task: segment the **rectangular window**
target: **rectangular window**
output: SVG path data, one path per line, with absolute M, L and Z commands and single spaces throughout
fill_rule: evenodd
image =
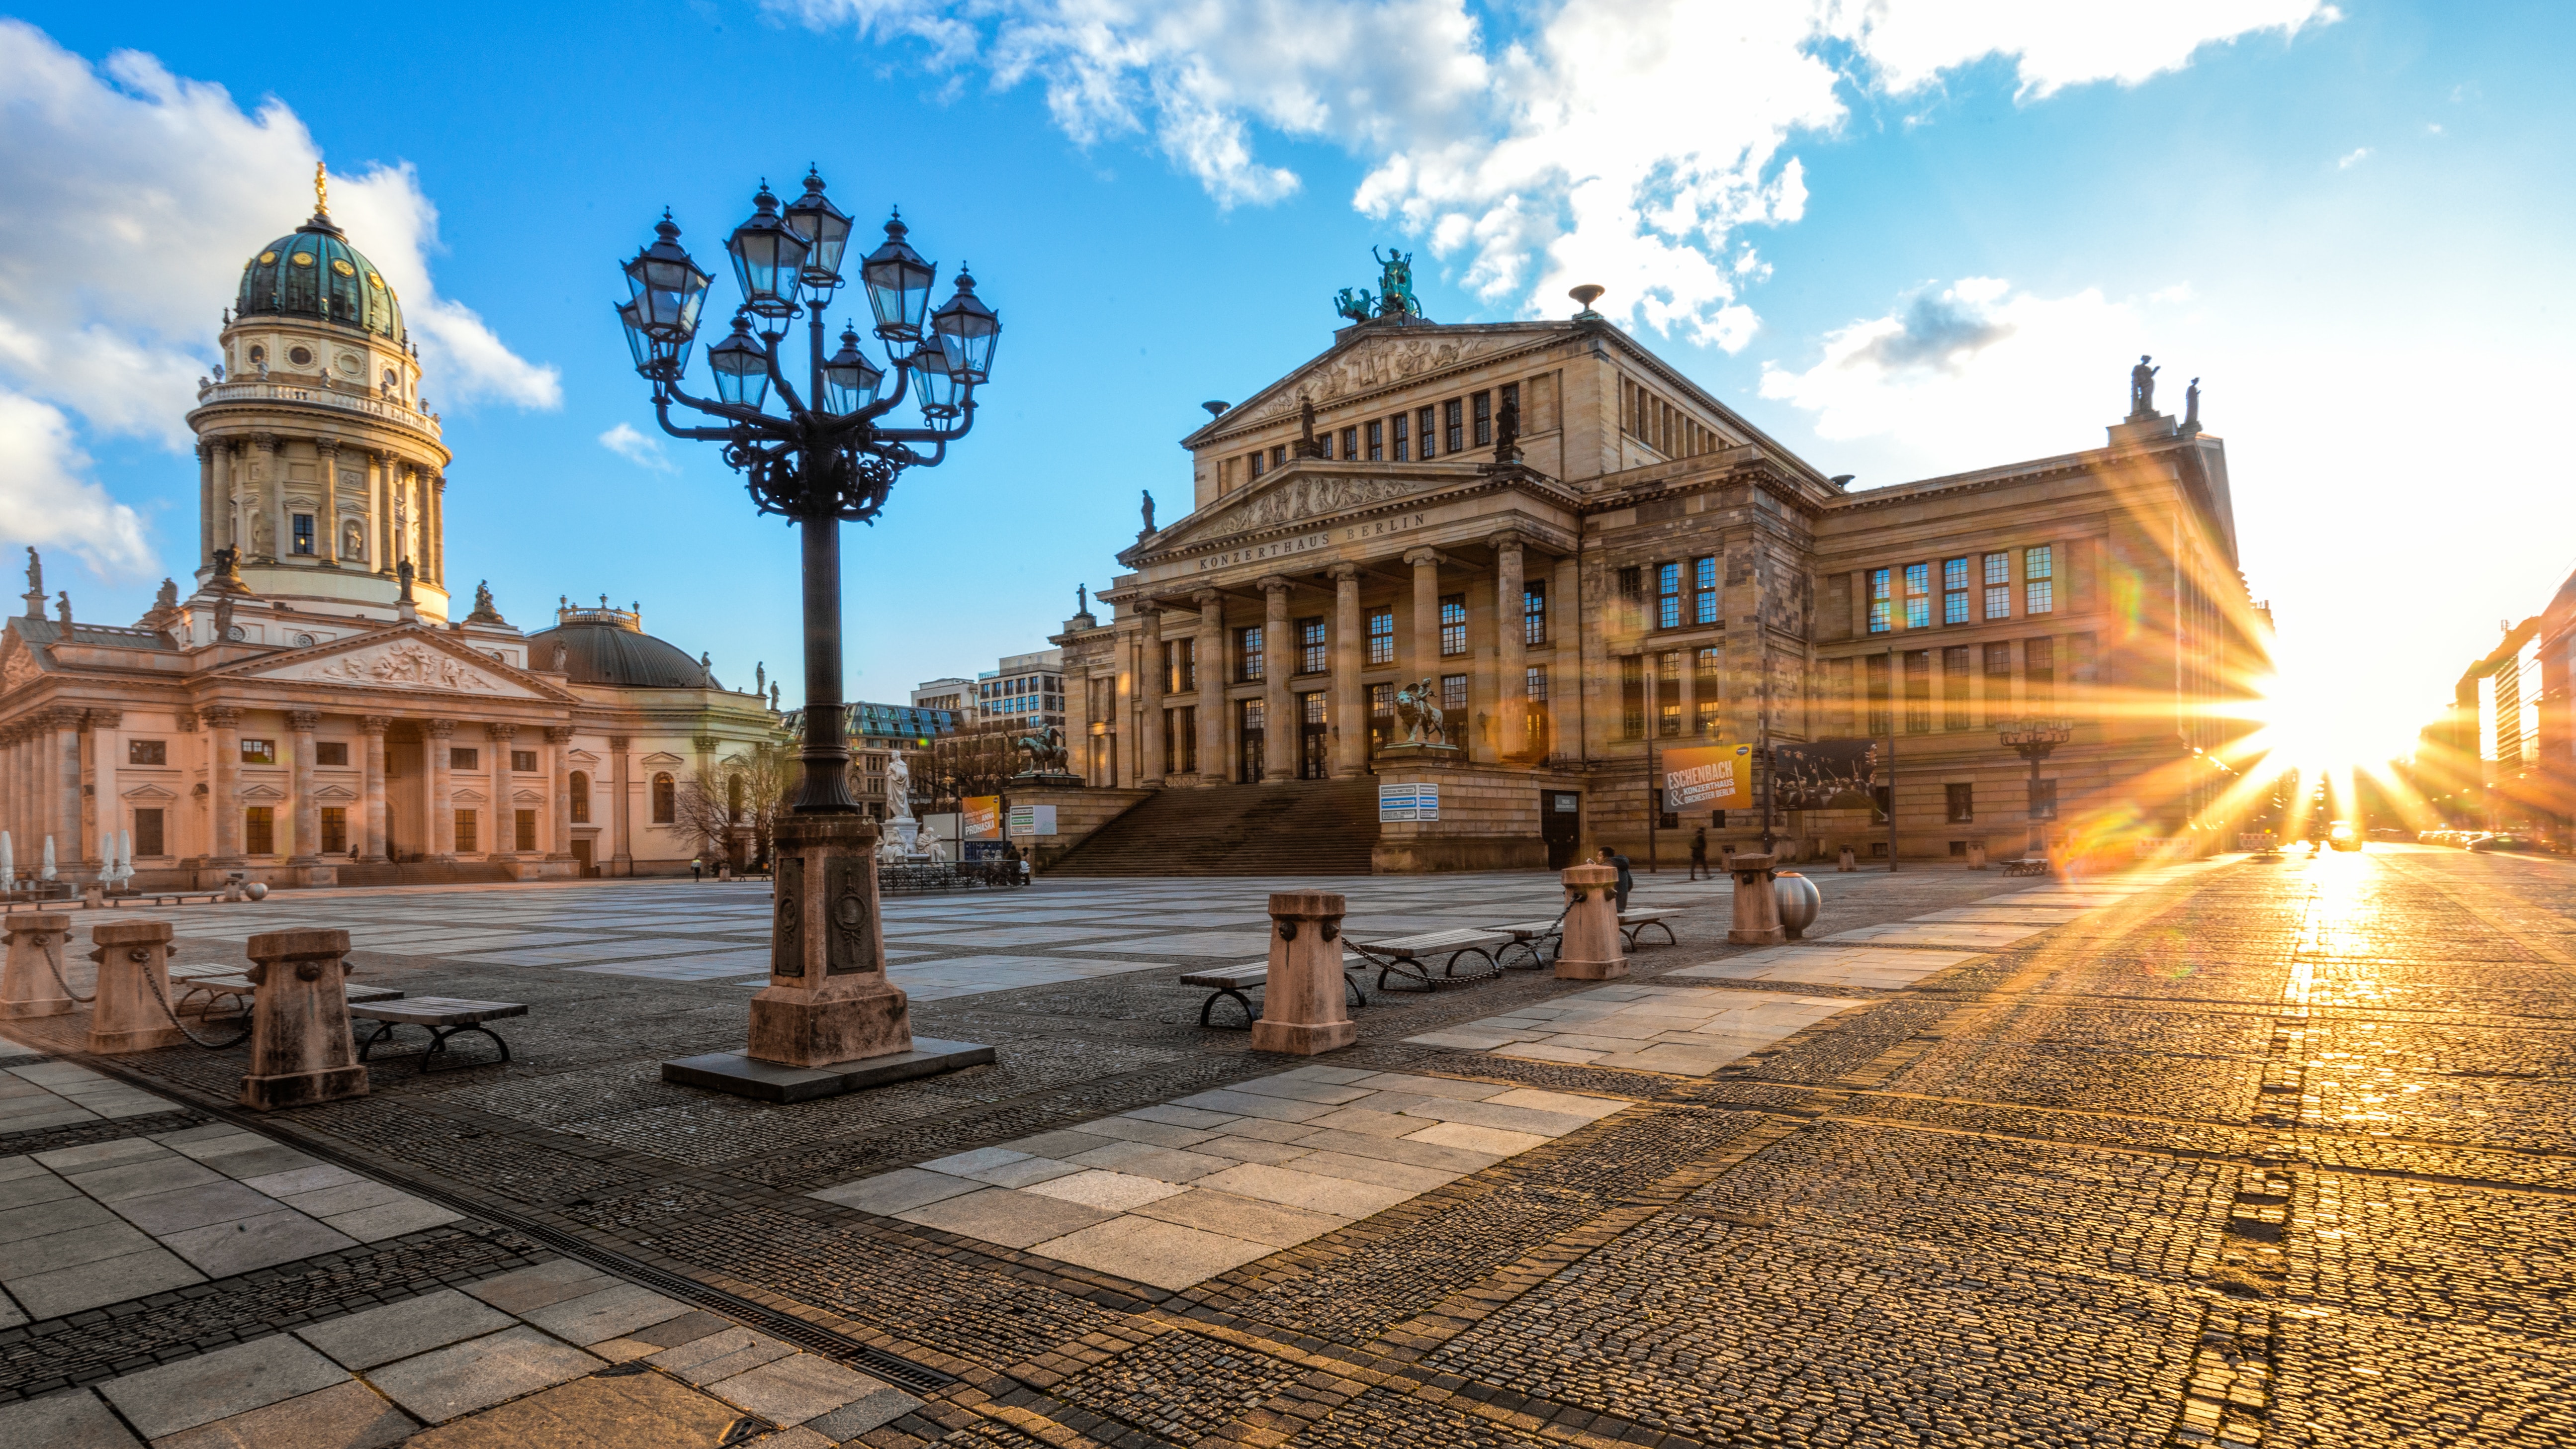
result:
M 1961 731 L 1970 727 L 1970 680 L 1973 670 L 1973 652 L 1968 646 L 1953 646 L 1943 649 L 1943 671 L 1944 729 Z
M 1681 566 L 1677 563 L 1664 563 L 1657 566 L 1657 619 L 1659 628 L 1674 628 L 1680 625 L 1682 617 L 1681 584 Z
M 1368 728 L 1371 753 L 1396 742 L 1398 738 L 1395 703 L 1396 685 L 1392 683 L 1380 683 L 1367 686 Z
M 1904 566 L 1906 628 L 1912 629 L 1929 627 L 1931 622 L 1930 569 L 1929 564 L 1920 563 Z
M 533 773 L 539 770 L 538 752 L 531 750 L 522 750 L 512 749 L 511 754 L 511 768 L 514 772 Z M 344 758 L 339 763 L 345 763 L 345 746 L 341 746 Z
M 1868 734 L 1874 738 L 1890 734 L 1892 726 L 1889 658 L 1884 654 L 1869 656 L 1865 661 Z
M 1699 734 L 1714 736 L 1720 734 L 1719 711 L 1723 699 L 1722 678 L 1722 650 L 1715 647 L 1704 647 L 1694 651 L 1693 664 L 1694 675 L 1693 691 L 1697 717 L 1696 727 Z
M 1372 666 L 1392 664 L 1395 660 L 1395 633 L 1392 607 L 1381 607 L 1369 611 L 1366 617 L 1367 663 Z
M 1969 560 L 1963 556 L 1945 561 L 1943 568 L 1943 621 L 1945 625 L 1965 624 L 1971 621 L 1971 603 L 1969 589 Z
M 1657 732 L 1660 737 L 1673 738 L 1681 735 L 1684 722 L 1680 699 L 1681 674 L 1684 655 L 1681 651 L 1667 651 L 1656 657 L 1656 701 Z
M 1622 625 L 1632 629 L 1642 626 L 1643 614 L 1642 571 L 1638 565 L 1621 566 L 1617 572 L 1617 588 Z
M 1297 672 L 1307 674 L 1325 673 L 1329 667 L 1326 621 L 1321 617 L 1311 617 L 1297 622 L 1300 655 Z
M 1716 737 L 1722 735 L 1722 724 L 1720 718 L 1720 701 L 1707 698 L 1698 698 L 1694 701 L 1696 717 L 1694 724 L 1696 733 L 1705 737 Z
M 1439 599 L 1440 650 L 1443 657 L 1461 656 L 1468 652 L 1466 594 L 1441 595 Z
M 249 855 L 274 855 L 274 821 L 273 806 L 252 806 L 246 808 L 244 814 L 244 850 Z
M 1985 587 L 1984 618 L 1989 621 L 2010 618 L 2011 578 L 2009 553 L 1991 552 L 1983 556 L 1983 579 Z
M 1448 719 L 1459 722 L 1451 727 L 1459 729 L 1462 734 L 1469 703 L 1469 676 L 1461 673 L 1441 675 L 1441 706 Z
M 348 742 L 339 741 L 322 741 L 316 743 L 316 765 L 344 767 L 350 763 Z
M 2025 613 L 2032 615 L 2045 615 L 2053 612 L 2053 547 L 2048 545 L 2028 547 L 2024 551 Z
M 1544 645 L 1547 641 L 1546 583 L 1542 580 L 1527 582 L 1524 586 L 1524 643 L 1531 646 Z
M 1931 688 L 1932 654 L 1930 650 L 1907 651 L 1905 658 L 1906 727 L 1907 733 L 1928 733 L 1932 728 Z
M 1481 390 L 1472 396 L 1471 407 L 1474 445 L 1482 447 L 1491 445 L 1494 439 L 1492 393 Z M 1452 402 L 1450 415 L 1451 437 L 1457 437 L 1457 405 Z
M 451 770 L 472 771 L 480 768 L 479 749 L 466 747 L 449 747 L 449 764 Z
M 1426 406 L 1419 409 L 1417 416 L 1417 432 L 1419 437 L 1420 457 L 1424 461 L 1432 460 L 1443 451 L 1435 445 L 1437 436 L 1437 415 L 1434 407 Z M 1453 453 L 1457 450 L 1454 444 L 1445 450 Z
M 1868 571 L 1868 633 L 1888 632 L 1893 628 L 1892 579 L 1891 569 L 1882 568 Z
M 519 809 L 514 812 L 514 849 L 519 852 L 533 852 L 537 850 L 537 812 L 532 809 Z
M 1548 699 L 1548 669 L 1544 666 L 1528 666 L 1525 670 L 1525 695 L 1532 704 L 1545 703 Z
M 135 809 L 133 816 L 133 852 L 138 858 L 151 858 L 166 855 L 165 818 L 161 808 Z
M 1704 556 L 1695 560 L 1693 566 L 1693 578 L 1695 605 L 1694 619 L 1696 623 L 1704 625 L 1718 623 L 1720 600 L 1717 588 L 1716 556 Z
M 1520 404 L 1520 383 L 1507 383 L 1500 390 L 1500 401 L 1497 407 L 1510 409 L 1517 414 Z M 1528 430 L 1527 421 L 1523 420 L 1523 432 Z
M 297 513 L 292 515 L 293 552 L 298 555 L 311 556 L 315 551 L 315 522 L 313 514 Z
M 1195 675 L 1195 638 L 1185 638 L 1163 641 L 1164 663 L 1164 691 L 1169 694 L 1193 693 L 1197 686 Z
M 1358 456 L 1358 428 L 1354 426 L 1342 428 L 1340 436 L 1341 440 L 1339 457 L 1344 461 L 1355 460 Z
M 1645 686 L 1645 660 L 1643 656 L 1631 655 L 1620 658 L 1622 706 L 1622 737 L 1633 739 L 1644 737 L 1646 725 Z
M 1948 823 L 1974 823 L 1973 785 L 1969 783 L 1952 783 L 1945 786 L 1946 805 L 1947 809 L 1946 818 Z
M 1258 682 L 1265 678 L 1264 626 L 1240 627 L 1236 632 L 1240 682 Z
M 1278 445 L 1270 449 L 1270 464 L 1273 469 L 1284 466 L 1287 460 L 1287 450 L 1285 445 Z
M 161 766 L 167 764 L 166 741 L 158 740 L 128 739 L 128 765 Z
M 1990 720 L 2012 713 L 2012 648 L 2009 643 L 1997 642 L 1983 645 L 1985 692 Z
M 2025 683 L 2025 705 L 2033 712 L 2043 709 L 2053 702 L 2055 677 L 2055 654 L 2053 638 L 2041 637 L 2027 640 L 2024 645 Z
M 457 852 L 478 852 L 481 848 L 479 843 L 477 811 L 467 808 L 454 809 L 454 845 Z
M 240 762 L 245 765 L 272 765 L 276 764 L 275 745 L 274 740 L 244 738 L 239 741 Z
M 1384 461 L 1384 423 L 1380 421 L 1372 421 L 1366 424 L 1367 442 L 1367 451 L 1366 456 L 1368 461 Z
M 1391 457 L 1393 461 L 1409 461 L 1409 450 L 1410 420 L 1408 415 L 1400 413 L 1391 418 Z
M 348 854 L 347 808 L 338 806 L 325 806 L 320 808 L 321 840 L 321 852 L 327 854 Z
M 1263 453 L 1256 451 L 1248 456 L 1247 474 L 1249 479 L 1256 480 L 1263 476 L 1266 470 L 1266 460 Z
M 2033 820 L 2055 820 L 2058 816 L 2058 781 L 2052 778 L 2030 781 L 2027 785 L 2029 800 L 2029 818 Z

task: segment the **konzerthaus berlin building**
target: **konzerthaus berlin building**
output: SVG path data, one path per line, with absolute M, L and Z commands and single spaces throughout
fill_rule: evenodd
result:
M 1896 847 L 1901 855 L 2020 854 L 2037 816 L 2053 847 L 2219 837 L 2220 772 L 2197 754 L 2237 735 L 2245 683 L 2265 671 L 2265 625 L 2240 576 L 2222 441 L 2140 397 L 2097 449 L 1857 492 L 1778 444 L 1590 308 L 1570 320 L 1450 326 L 1386 315 L 1341 328 L 1329 349 L 1191 434 L 1192 508 L 1121 551 L 1108 622 L 1080 614 L 1063 634 L 1072 767 L 1093 787 L 1172 788 L 1365 776 L 1442 784 L 1442 823 L 1382 826 L 1379 870 L 1540 864 L 1543 812 L 1578 811 L 1582 845 L 1647 846 L 1649 752 L 1713 742 L 1785 743 L 1874 736 L 1893 757 Z M 1830 808 L 1774 813 L 1770 826 L 1805 858 L 1841 846 L 1884 857 L 1890 832 L 1864 794 Z M 1447 716 L 1455 760 L 1400 746 L 1399 690 L 1421 681 Z M 1998 741 L 1998 724 L 2036 715 L 2072 722 L 2034 792 L 2026 759 Z M 1742 847 L 1764 834 L 1759 808 L 1655 818 L 1654 825 Z M 1519 461 L 1497 459 L 1497 426 L 1516 413 Z
M 551 629 L 522 634 L 480 592 L 472 612 L 452 620 L 443 502 L 449 453 L 420 395 L 421 372 L 394 291 L 322 211 L 251 257 L 220 335 L 223 366 L 187 418 L 200 443 L 199 566 L 188 598 L 166 582 L 158 605 L 131 627 L 75 620 L 68 596 L 48 601 L 31 556 L 27 609 L 0 633 L 0 818 L 24 878 L 52 841 L 61 880 L 95 878 L 110 838 L 131 835 L 136 887 L 207 885 L 234 871 L 279 884 L 685 872 L 701 846 L 676 809 L 684 782 L 777 730 L 766 699 L 720 687 L 706 661 L 643 632 L 634 609 L 561 607 Z

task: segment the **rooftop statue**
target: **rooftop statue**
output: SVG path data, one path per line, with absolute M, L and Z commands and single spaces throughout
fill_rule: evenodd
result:
M 2131 419 L 2142 419 L 2154 416 L 2153 398 L 2156 375 L 2161 369 L 2150 365 L 2151 357 L 2143 354 L 2137 365 L 2132 369 L 2131 380 L 2132 405 L 2130 415 Z
M 1155 530 L 1155 505 L 1149 490 L 1140 490 L 1142 494 L 1142 528 L 1139 536 L 1152 534 Z
M 1378 309 L 1379 316 L 1423 316 L 1423 310 L 1413 291 L 1410 267 L 1411 254 L 1390 249 L 1387 255 L 1380 256 L 1373 245 L 1372 257 L 1380 263 L 1381 281 Z

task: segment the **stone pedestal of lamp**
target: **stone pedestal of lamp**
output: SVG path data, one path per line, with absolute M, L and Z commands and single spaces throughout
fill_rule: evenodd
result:
M 1628 973 L 1616 902 L 1617 869 L 1607 865 L 1577 865 L 1560 872 L 1568 903 L 1562 923 L 1562 935 L 1552 974 L 1560 980 L 1608 980 L 1624 978 Z
M 1729 862 L 1734 881 L 1733 912 L 1728 941 L 1739 944 L 1780 944 L 1787 940 L 1774 887 L 1774 855 L 1741 851 Z
M 1341 961 L 1340 923 L 1345 912 L 1345 896 L 1326 892 L 1278 892 L 1268 898 L 1272 924 L 1262 1015 L 1251 1027 L 1252 1050 L 1313 1056 L 1348 1045 L 1356 1040 L 1356 1026 L 1349 1017 Z
M 68 942 L 69 916 L 51 912 L 12 913 L 0 918 L 0 925 L 7 933 L 5 965 L 0 965 L 0 1020 L 34 1018 L 70 1013 L 75 1005 L 56 979 L 55 969 Z
M 306 929 L 254 934 L 246 946 L 253 963 L 245 974 L 254 987 L 251 1057 L 238 1100 L 256 1110 L 270 1110 L 363 1096 L 368 1092 L 368 1068 L 356 1059 L 346 996 L 350 936 L 345 930 Z
M 111 921 L 99 923 L 91 933 L 96 948 L 89 954 L 98 966 L 93 1013 L 86 1048 L 92 1054 L 122 1054 L 181 1044 L 188 1039 L 163 1007 L 169 998 L 167 958 L 175 927 L 167 921 Z
M 773 844 L 773 949 L 770 984 L 753 997 L 747 1050 L 664 1061 L 663 1080 L 774 1102 L 795 1102 L 995 1061 L 991 1046 L 911 1036 L 907 995 L 886 979 L 877 872 L 878 826 L 862 815 L 790 815 L 779 820 Z

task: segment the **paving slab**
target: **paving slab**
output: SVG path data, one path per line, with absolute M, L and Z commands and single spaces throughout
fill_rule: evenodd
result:
M 525 1326 L 454 1344 L 383 1366 L 370 1374 L 370 1380 L 380 1391 L 418 1419 L 434 1425 L 604 1368 L 604 1361 Z
M 808 1193 L 808 1197 L 883 1216 L 894 1216 L 935 1202 L 977 1191 L 980 1185 L 973 1180 L 909 1167 Z M 1014 1160 L 1028 1160 L 1024 1155 Z
M 1349 1219 L 1360 1219 L 1416 1195 L 1412 1191 L 1247 1162 L 1200 1180 L 1198 1186 L 1235 1195 Z
M 760 1365 L 798 1352 L 790 1344 L 748 1329 L 728 1327 L 652 1355 L 648 1362 L 698 1385 L 736 1376 Z
M 142 1444 L 92 1390 L 83 1388 L 0 1405 L 0 1443 L 30 1449 L 137 1449 Z
M 420 1428 L 419 1423 L 360 1382 L 345 1382 L 153 1441 L 153 1449 L 378 1449 L 401 1442 Z
M 157 1439 L 349 1381 L 346 1371 L 291 1335 L 275 1335 L 106 1381 L 99 1391 L 146 1439 Z
M 278 1207 L 261 1214 L 168 1234 L 160 1241 L 209 1277 L 223 1277 L 355 1246 L 357 1241 L 318 1221 L 287 1208 Z
M 1032 1250 L 1049 1257 L 1169 1290 L 1185 1288 L 1275 1252 L 1271 1246 L 1137 1215 L 1129 1215 L 1034 1245 Z
M 635 1285 L 620 1283 L 593 1293 L 528 1310 L 521 1315 L 528 1322 L 580 1347 L 678 1317 L 689 1311 L 688 1306 Z
M 34 1322 L 139 1298 L 204 1281 L 206 1276 L 167 1250 L 156 1245 L 86 1263 L 9 1279 L 6 1289 Z
M 1026 1191 L 1000 1188 L 983 1188 L 963 1196 L 948 1198 L 893 1215 L 903 1220 L 1009 1247 L 1024 1248 L 1106 1220 L 1116 1213 Z
M 511 1327 L 512 1317 L 453 1289 L 441 1289 L 422 1296 L 296 1329 L 296 1336 L 350 1370 L 359 1371 Z
M 795 1425 L 827 1414 L 863 1397 L 891 1386 L 817 1355 L 799 1352 L 708 1385 L 709 1392 L 748 1411 L 783 1425 Z
M 1181 1192 L 1182 1187 L 1163 1179 L 1095 1168 L 1031 1185 L 1025 1191 L 1037 1195 L 1114 1212 L 1124 1211 Z M 1214 1170 L 1232 1166 L 1216 1159 L 1208 1159 Z
M 1276 1248 L 1291 1247 L 1348 1225 L 1348 1219 L 1205 1188 L 1196 1188 L 1140 1207 L 1132 1214 Z
M 466 1285 L 462 1291 L 503 1311 L 518 1314 L 590 1293 L 613 1284 L 616 1280 L 574 1259 L 560 1258 Z
M 657 1373 L 587 1375 L 419 1434 L 408 1442 L 417 1449 L 713 1449 L 740 1416 L 734 1406 Z M 754 1441 L 764 1449 L 779 1441 L 773 1437 Z

